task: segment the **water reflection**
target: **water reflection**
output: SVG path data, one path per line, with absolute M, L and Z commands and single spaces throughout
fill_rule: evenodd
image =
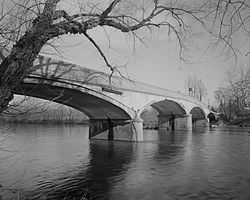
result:
M 90 160 L 89 162 L 90 166 L 86 172 L 87 176 L 87 183 L 89 188 L 92 193 L 92 197 L 95 199 L 110 199 L 110 193 L 115 186 L 117 182 L 123 181 L 126 175 L 126 171 L 128 170 L 130 164 L 133 159 L 134 153 L 134 147 L 133 143 L 125 142 L 118 142 L 96 141 L 92 141 L 90 148 Z
M 90 144 L 89 149 L 88 164 L 86 165 L 85 161 L 76 166 L 74 166 L 56 179 L 53 180 L 53 186 L 51 182 L 44 182 L 39 184 L 39 187 L 33 195 L 34 200 L 42 194 L 46 195 L 47 199 L 69 199 L 76 198 L 80 199 L 84 195 L 85 191 L 88 197 L 92 197 L 94 199 L 110 199 L 110 191 L 112 191 L 116 183 L 121 181 L 124 179 L 126 171 L 128 168 L 130 163 L 133 159 L 133 148 L 134 144 L 127 142 L 117 142 L 97 140 L 93 140 Z
M 22 126 L 16 127 L 15 132 L 5 144 L 10 147 L 22 147 L 18 152 L 19 159 L 7 173 L 0 174 L 0 184 L 6 187 L 17 187 L 29 195 L 29 199 L 37 199 L 43 195 L 48 199 L 79 199 L 85 193 L 93 199 L 117 199 L 121 200 L 134 199 L 246 199 L 250 196 L 248 191 L 250 186 L 250 140 L 249 129 L 221 127 L 211 128 L 197 128 L 192 131 L 164 131 L 147 130 L 144 134 L 145 142 L 137 143 L 97 140 L 88 141 L 88 127 L 76 126 L 71 127 L 43 126 Z M 5 170 L 10 161 L 1 163 L 0 170 Z
M 157 142 L 158 149 L 154 156 L 156 160 L 163 160 L 165 161 L 173 158 L 174 157 L 177 159 L 178 154 L 180 156 L 185 153 L 185 148 L 188 144 L 192 132 L 188 131 L 175 131 L 159 130 L 157 134 L 158 134 L 159 139 Z

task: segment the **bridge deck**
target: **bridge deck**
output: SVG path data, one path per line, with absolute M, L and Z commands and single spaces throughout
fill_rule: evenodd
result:
M 170 98 L 180 99 L 192 102 L 203 107 L 207 107 L 203 102 L 198 101 L 187 95 L 167 89 L 136 81 L 132 81 L 128 79 L 122 77 L 116 76 L 112 76 L 110 79 L 110 74 L 91 69 L 70 63 L 42 56 L 39 56 L 34 65 L 36 70 L 31 74 L 36 77 L 42 78 L 46 81 L 55 82 L 59 80 L 67 82 L 69 84 L 87 85 L 98 86 L 114 90 L 115 91 L 131 91 L 140 93 L 149 94 Z

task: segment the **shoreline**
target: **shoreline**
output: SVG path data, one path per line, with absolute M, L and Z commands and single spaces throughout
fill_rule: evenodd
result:
M 89 124 L 89 120 L 76 121 L 72 120 L 59 121 L 53 120 L 43 120 L 37 121 L 39 120 L 34 121 L 28 120 L 29 121 L 23 120 L 2 120 L 1 118 L 0 123 L 19 124 L 48 124 L 53 125 L 51 124 L 60 125 L 76 125 L 78 124 L 87 125 Z

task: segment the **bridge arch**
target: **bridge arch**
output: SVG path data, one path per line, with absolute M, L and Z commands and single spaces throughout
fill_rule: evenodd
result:
M 216 115 L 212 112 L 210 112 L 207 116 L 208 120 L 209 118 L 209 123 L 212 123 L 216 121 Z
M 160 114 L 171 114 L 171 113 L 175 115 L 183 115 L 187 114 L 185 110 L 181 104 L 176 101 L 165 99 L 166 100 L 159 101 L 152 104 L 151 106 L 156 109 L 159 113 Z
M 75 89 L 46 84 L 22 83 L 18 89 L 14 93 L 16 94 L 30 96 L 48 100 L 52 100 L 55 102 L 63 104 L 69 106 L 78 110 L 82 112 L 87 115 L 91 119 L 97 120 L 104 119 L 108 119 L 108 118 L 116 120 L 130 120 L 132 116 L 132 112 L 129 108 L 115 100 L 109 97 L 94 91 L 82 91 Z
M 195 120 L 201 120 L 206 119 L 206 115 L 204 110 L 200 107 L 196 106 L 197 107 L 193 107 L 190 111 L 190 114 L 192 114 L 192 119 Z
M 190 111 L 191 116 L 192 114 L 192 123 L 194 127 L 207 127 L 209 124 L 206 114 L 205 110 L 202 108 L 198 106 L 195 106 L 197 107 L 193 107 Z
M 171 117 L 171 115 L 173 115 L 177 118 L 178 118 L 187 114 L 184 107 L 179 103 L 177 101 L 166 99 L 159 101 L 153 101 L 146 105 L 140 113 L 140 117 L 144 120 L 143 121 L 144 128 L 165 128 L 169 126 L 169 121 Z

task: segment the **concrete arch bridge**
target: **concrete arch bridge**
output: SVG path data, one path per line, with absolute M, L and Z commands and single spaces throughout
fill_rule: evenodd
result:
M 192 126 L 208 126 L 208 121 L 207 117 L 210 112 L 206 105 L 186 95 L 166 89 L 139 82 L 133 82 L 124 78 L 112 76 L 108 74 L 65 62 L 41 56 L 34 63 L 36 70 L 24 80 L 22 84 L 16 89 L 15 94 L 25 95 L 54 101 L 74 108 L 85 113 L 90 119 L 89 138 L 97 138 L 115 140 L 143 141 L 143 128 L 162 128 L 180 130 L 192 130 Z

